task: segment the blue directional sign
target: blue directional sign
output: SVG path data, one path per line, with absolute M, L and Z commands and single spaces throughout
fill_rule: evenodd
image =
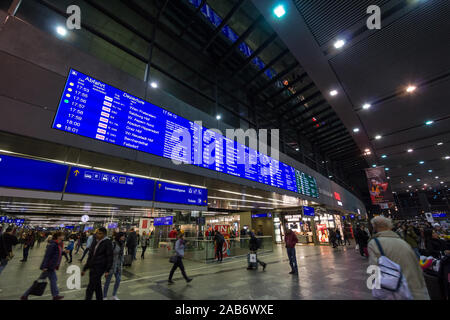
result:
M 146 200 L 151 201 L 153 198 L 153 193 L 155 180 L 148 179 L 94 170 L 76 167 L 72 167 L 70 173 L 65 191 L 67 193 L 91 195 L 129 199 Z
M 7 218 L 6 216 L 1 216 L 0 219 L 0 223 L 6 222 Z
M 207 206 L 207 189 L 198 188 L 189 186 L 179 185 L 164 182 L 160 181 L 157 181 L 156 186 L 155 201 L 160 202 L 166 202 L 202 206 Z
M 299 171 L 290 166 L 206 128 L 157 106 L 100 81 L 71 68 L 54 120 L 52 128 L 128 148 L 179 161 L 253 181 L 313 197 L 319 197 L 316 181 L 314 178 Z
M 165 217 L 158 217 L 154 218 L 154 226 L 171 225 L 173 224 L 173 216 L 167 216 Z
M 434 213 L 431 215 L 435 218 L 445 218 L 447 216 L 446 213 Z
M 6 155 L 0 155 L 0 187 L 18 188 L 49 191 L 62 192 L 63 190 L 68 168 L 66 165 L 49 162 Z
M 314 208 L 313 207 L 305 206 L 303 208 L 303 214 L 307 216 L 314 216 L 315 214 Z
M 114 229 L 118 227 L 118 223 L 109 223 L 107 228 L 110 229 Z
M 271 218 L 272 216 L 272 214 L 270 213 L 261 213 L 259 214 L 252 214 L 252 218 Z

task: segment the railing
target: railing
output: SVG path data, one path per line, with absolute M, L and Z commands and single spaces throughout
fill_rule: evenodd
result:
M 185 258 L 193 261 L 212 262 L 216 258 L 215 249 L 215 244 L 214 240 L 203 240 L 196 238 L 185 238 L 186 242 L 185 249 Z M 249 237 L 243 238 L 230 238 L 225 241 L 222 252 L 224 260 L 229 258 L 246 256 L 249 252 Z M 175 253 L 175 245 L 176 239 L 160 239 L 156 249 L 151 250 L 158 256 L 168 258 Z M 273 242 L 271 236 L 259 236 L 258 239 L 261 239 L 261 246 L 258 250 L 258 253 L 264 253 L 273 252 Z M 155 243 L 153 242 L 151 247 L 155 248 Z M 150 239 L 150 241 L 155 241 L 154 239 Z

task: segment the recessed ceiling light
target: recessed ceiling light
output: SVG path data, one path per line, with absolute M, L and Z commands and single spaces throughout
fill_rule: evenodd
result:
M 447 160 L 450 159 L 450 156 L 445 156 L 446 161 Z
M 353 131 L 354 132 L 356 133 L 359 132 L 359 128 L 354 128 Z
M 439 176 L 435 176 L 435 179 L 439 179 Z
M 406 89 L 406 91 L 407 93 L 411 93 L 415 91 L 416 90 L 416 86 L 412 85 L 409 85 Z
M 408 176 L 412 176 L 412 173 L 408 173 Z
M 409 153 L 413 152 L 413 149 L 408 149 L 407 152 Z
M 389 171 L 389 168 L 387 167 L 383 170 L 388 171 Z
M 418 182 L 422 180 L 421 179 L 417 179 Z
M 331 174 L 329 177 L 330 178 L 332 178 Z
M 425 186 L 427 186 L 426 182 L 424 185 Z
M 158 86 L 158 84 L 157 83 L 153 81 L 154 82 L 150 82 L 152 83 L 150 84 L 152 88 L 157 88 Z
M 299 148 L 294 149 L 297 151 L 299 151 Z
M 375 135 L 375 139 L 379 140 L 380 139 L 383 137 L 381 135 L 377 135 L 376 137 Z
M 410 185 L 407 187 L 412 188 L 412 186 Z
M 275 7 L 273 11 L 277 18 L 280 18 L 286 14 L 286 13 L 285 9 L 283 5 L 279 5 Z
M 434 123 L 434 121 L 433 120 L 429 120 L 425 122 L 426 125 L 430 125 Z
M 221 119 L 221 115 L 216 115 L 216 119 L 219 120 Z
M 436 144 L 439 146 L 444 144 L 442 143 L 444 142 L 440 142 Z
M 376 164 L 373 164 L 372 167 L 376 167 Z
M 387 179 L 390 179 L 390 177 L 387 177 Z
M 334 47 L 338 49 L 344 46 L 345 45 L 345 41 L 342 39 L 337 40 L 334 44 Z
M 370 152 L 370 149 L 366 149 L 363 151 L 367 152 Z
M 370 108 L 371 106 L 371 104 L 366 103 L 361 107 L 366 110 Z
M 334 90 L 330 91 L 330 93 L 331 96 L 335 96 L 339 93 L 338 92 L 337 90 Z
M 384 154 L 380 157 L 385 158 L 388 156 Z
M 445 182 L 442 181 L 439 183 L 443 184 Z
M 62 27 L 63 26 L 58 26 L 56 29 L 56 31 L 59 35 L 64 36 L 68 35 L 67 34 L 67 32 L 66 28 Z
M 419 164 L 422 164 L 420 165 L 424 164 L 424 161 L 419 161 Z
M 434 171 L 431 169 L 428 170 L 429 174 L 430 173 Z

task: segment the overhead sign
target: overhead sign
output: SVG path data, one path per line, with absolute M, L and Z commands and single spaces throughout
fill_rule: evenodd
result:
M 76 167 L 72 167 L 70 173 L 65 191 L 65 193 L 92 195 L 110 197 L 151 201 L 153 198 L 154 180 L 100 171 Z
M 272 214 L 270 213 L 262 213 L 260 214 L 252 214 L 252 218 L 271 218 L 272 216 Z
M 290 166 L 206 128 L 166 110 L 91 77 L 71 68 L 54 120 L 52 128 L 128 148 L 175 160 L 283 189 L 304 194 L 313 197 L 319 197 L 316 182 L 314 178 Z
M 169 225 L 173 225 L 173 216 L 167 216 L 165 217 L 158 217 L 154 218 L 154 222 L 153 225 L 156 226 Z
M 109 229 L 114 229 L 118 227 L 118 223 L 109 223 L 107 227 Z
M 68 166 L 61 164 L 37 160 L 5 155 L 0 155 L 0 186 L 3 187 L 28 189 L 49 191 L 62 192 L 63 190 L 68 168 Z
M 434 218 L 444 218 L 448 215 L 445 213 L 433 213 L 432 216 Z
M 180 185 L 168 183 L 167 182 L 157 181 L 156 186 L 155 201 L 160 202 L 166 202 L 202 206 L 207 206 L 207 189 L 198 188 L 189 186 Z
M 315 216 L 315 212 L 313 207 L 305 206 L 303 206 L 303 214 L 307 216 Z

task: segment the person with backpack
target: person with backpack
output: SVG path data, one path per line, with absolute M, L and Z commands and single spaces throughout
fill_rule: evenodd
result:
M 289 263 L 291 268 L 291 272 L 289 272 L 289 274 L 298 275 L 298 267 L 296 258 L 296 254 L 295 247 L 298 242 L 298 240 L 297 236 L 291 229 L 287 229 L 287 231 L 285 237 L 285 241 L 287 253 L 289 259 Z
M 108 277 L 113 264 L 113 253 L 112 242 L 107 236 L 107 231 L 103 226 L 96 231 L 95 238 L 89 251 L 88 259 L 81 274 L 83 277 L 89 268 L 89 283 L 86 290 L 85 300 L 91 300 L 95 290 L 96 300 L 103 300 L 103 296 L 101 280 L 102 276 Z
M 390 273 L 393 274 L 401 272 L 399 279 L 404 278 L 408 286 L 404 289 L 404 294 L 394 292 L 391 290 L 384 290 L 383 299 L 407 299 L 409 291 L 414 300 L 428 300 L 430 299 L 422 271 L 419 264 L 415 253 L 409 244 L 400 237 L 396 233 L 392 231 L 392 224 L 391 219 L 382 216 L 378 216 L 370 220 L 375 233 L 368 246 L 369 256 L 369 265 L 378 265 L 381 269 L 380 262 L 380 257 L 386 257 L 390 261 L 384 262 L 389 264 Z M 394 263 L 399 266 L 396 270 Z
M 10 226 L 6 228 L 5 232 L 2 233 L 0 237 L 0 275 L 10 260 L 12 259 L 13 255 L 12 247 L 18 244 L 19 242 L 16 236 L 13 235 L 13 228 L 14 227 Z
M 218 262 L 222 262 L 223 258 L 223 247 L 225 240 L 224 236 L 218 231 L 217 230 L 214 236 L 214 239 L 216 247 L 216 254 L 217 260 Z
M 141 249 L 142 247 L 141 259 L 144 259 L 145 257 L 145 252 L 149 244 L 149 237 L 145 231 L 144 231 L 141 238 Z
M 253 229 L 250 233 L 249 248 L 251 254 L 257 254 L 257 250 L 261 247 L 262 243 L 262 240 L 257 238 L 256 237 Z M 265 263 L 261 261 L 257 258 L 256 263 L 258 263 L 263 267 L 263 271 L 264 271 L 266 267 L 266 263 Z M 254 269 L 250 266 L 248 266 L 247 270 L 251 270 Z
M 43 271 L 39 278 L 40 280 L 47 278 L 51 281 L 50 282 L 51 293 L 53 297 L 53 300 L 60 300 L 65 297 L 59 295 L 59 290 L 57 284 L 57 276 L 55 270 L 58 270 L 60 265 L 63 249 L 63 244 L 64 234 L 61 232 L 56 232 L 53 236 L 51 241 L 47 246 L 44 258 L 41 264 L 40 269 Z M 28 296 L 31 294 L 34 287 L 34 284 L 22 295 L 21 300 L 28 300 Z
M 175 244 L 175 253 L 173 265 L 170 272 L 168 281 L 169 285 L 174 283 L 172 279 L 173 275 L 177 268 L 180 268 L 181 272 L 187 283 L 191 282 L 193 279 L 188 277 L 185 271 L 185 269 L 182 260 L 184 257 L 184 251 L 186 242 L 184 239 L 184 235 L 179 233 L 178 238 L 178 239 Z
M 124 257 L 124 253 L 125 233 L 119 232 L 114 236 L 114 240 L 112 244 L 113 248 L 113 262 L 111 270 L 109 272 L 104 285 L 103 296 L 104 300 L 107 300 L 107 295 L 110 283 L 113 275 L 115 276 L 115 282 L 113 290 L 113 294 L 112 298 L 115 300 L 120 300 L 117 296 L 117 292 L 120 284 L 123 267 Z

